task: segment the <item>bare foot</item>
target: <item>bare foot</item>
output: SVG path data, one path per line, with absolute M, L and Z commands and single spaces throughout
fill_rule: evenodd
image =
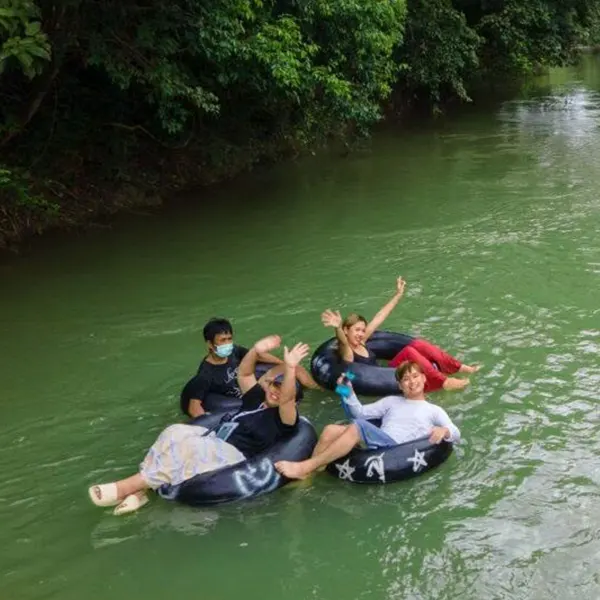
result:
M 464 373 L 469 373 L 469 374 L 478 372 L 480 370 L 481 366 L 482 365 L 475 365 L 471 366 L 462 364 L 461 368 L 460 366 L 459 372 Z
M 290 479 L 305 479 L 310 475 L 311 471 L 309 467 L 303 462 L 279 461 L 274 464 L 277 471 L 284 476 Z
M 470 381 L 469 379 L 462 379 L 449 377 L 444 381 L 443 388 L 445 390 L 459 390 L 463 389 L 469 385 Z

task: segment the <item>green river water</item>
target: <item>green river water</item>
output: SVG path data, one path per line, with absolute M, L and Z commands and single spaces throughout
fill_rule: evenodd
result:
M 204 194 L 204 202 L 177 204 L 157 213 L 118 218 L 112 226 L 73 234 L 52 234 L 0 262 L 0 600 L 274 599 L 301 600 L 600 598 L 600 371 L 600 235 L 600 63 L 589 57 L 578 67 L 554 72 L 533 82 L 513 100 L 437 122 L 376 134 L 370 146 L 345 158 L 322 156 L 265 170 Z M 232 318 L 239 342 L 247 345 L 266 333 L 281 333 L 285 342 L 306 341 L 313 348 L 332 333 L 321 326 L 319 313 L 327 307 L 373 315 L 392 293 L 398 273 L 407 279 L 407 293 L 385 326 L 429 338 L 466 361 L 485 365 L 465 392 L 432 395 L 461 428 L 464 441 L 441 468 L 409 482 L 377 487 L 353 485 L 323 474 L 250 502 L 208 509 L 193 509 L 156 498 L 139 513 L 118 518 L 88 502 L 87 486 L 131 474 L 162 427 L 179 419 L 177 395 L 203 355 L 202 325 L 213 315 Z M 333 393 L 308 392 L 301 409 L 319 428 L 344 416 Z

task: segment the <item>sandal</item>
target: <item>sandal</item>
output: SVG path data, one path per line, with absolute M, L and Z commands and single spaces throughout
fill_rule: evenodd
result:
M 88 493 L 91 500 L 96 506 L 105 507 L 118 505 L 119 501 L 116 483 L 107 483 L 109 484 L 96 485 L 92 486 L 88 489 Z
M 143 492 L 129 495 L 114 509 L 113 514 L 117 516 L 133 512 L 137 510 L 142 507 L 149 502 L 148 496 Z

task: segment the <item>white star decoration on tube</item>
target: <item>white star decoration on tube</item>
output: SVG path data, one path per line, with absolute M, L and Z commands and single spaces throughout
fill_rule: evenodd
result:
M 350 466 L 350 459 L 348 459 L 340 465 L 337 464 L 335 465 L 338 471 L 338 475 L 340 479 L 345 479 L 350 481 L 354 481 L 352 475 L 356 469 Z
M 424 458 L 424 452 L 421 452 L 417 449 L 415 449 L 415 453 L 413 457 L 407 458 L 406 460 L 413 463 L 413 472 L 418 472 L 422 466 L 424 467 L 428 466 L 426 461 Z

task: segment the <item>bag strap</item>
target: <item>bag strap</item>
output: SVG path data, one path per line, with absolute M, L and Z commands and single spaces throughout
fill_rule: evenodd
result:
M 207 431 L 201 436 L 204 437 L 218 430 L 221 426 L 223 424 L 230 421 L 235 415 L 235 413 L 225 413 L 221 419 L 217 422 L 217 424 L 212 427 L 207 429 Z

